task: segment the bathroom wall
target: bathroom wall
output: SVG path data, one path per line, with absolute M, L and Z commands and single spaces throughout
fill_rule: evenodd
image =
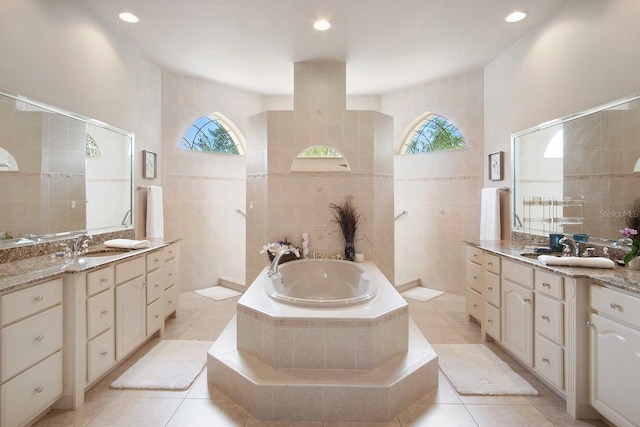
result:
M 54 1 L 24 0 L 3 0 L 0 15 L 0 56 L 2 63 L 0 70 L 0 88 L 12 93 L 17 93 L 45 103 L 96 119 L 135 133 L 136 156 L 144 149 L 160 152 L 160 147 L 161 76 L 159 68 L 144 56 L 126 40 L 112 35 L 76 2 L 65 0 Z M 139 197 L 135 197 L 135 223 L 137 232 L 144 231 L 144 208 Z M 141 176 L 141 162 L 135 162 L 134 183 L 138 185 L 143 183 Z M 162 182 L 159 178 L 154 181 L 144 180 L 145 184 Z
M 262 97 L 227 86 L 167 72 L 162 73 L 162 154 L 159 159 L 163 164 L 163 182 L 165 203 L 165 234 L 181 237 L 181 272 L 183 280 L 183 290 L 194 290 L 217 285 L 220 277 L 237 283 L 245 284 L 245 235 L 246 218 L 234 210 L 246 211 L 245 203 L 246 185 L 246 157 L 216 153 L 196 152 L 177 148 L 184 133 L 197 118 L 216 112 L 221 113 L 238 127 L 241 133 L 246 136 L 246 118 L 260 112 L 262 108 Z
M 531 31 L 522 39 L 486 66 L 484 70 L 485 112 L 485 158 L 488 153 L 500 150 L 505 151 L 505 170 L 510 171 L 510 135 L 552 119 L 565 116 L 624 97 L 640 90 L 640 51 L 632 41 L 640 39 L 640 28 L 637 24 L 637 18 L 640 14 L 640 2 L 632 0 L 583 0 L 566 2 L 548 21 Z M 511 185 L 511 174 L 506 174 L 505 185 Z M 639 146 L 634 158 L 640 156 Z
M 299 245 L 301 233 L 306 232 L 310 234 L 310 250 L 329 255 L 344 252 L 343 235 L 333 222 L 330 204 L 344 201 L 346 196 L 353 196 L 353 203 L 364 218 L 355 242 L 356 250 L 365 254 L 365 258 L 374 261 L 388 278 L 393 281 L 394 258 L 393 251 L 393 176 L 392 119 L 376 111 L 346 110 L 346 68 L 344 62 L 309 62 L 294 64 L 294 111 L 269 111 L 249 118 L 247 140 L 252 142 L 247 151 L 247 283 L 251 282 L 267 262 L 267 255 L 258 253 L 265 243 L 286 238 Z M 290 173 L 291 164 L 299 152 L 311 145 L 331 145 L 342 153 L 349 163 L 351 169 L 350 173 Z
M 479 235 L 479 201 L 483 178 L 483 167 L 485 163 L 483 132 L 483 70 L 475 70 L 467 73 L 382 95 L 382 112 L 394 118 L 394 144 L 398 146 L 402 134 L 416 117 L 430 111 L 448 118 L 461 130 L 467 145 L 466 150 L 401 156 L 395 156 L 395 216 L 406 209 L 409 213 L 400 217 L 395 221 L 395 285 L 418 278 L 424 286 L 462 295 L 464 291 L 464 240 L 476 240 Z

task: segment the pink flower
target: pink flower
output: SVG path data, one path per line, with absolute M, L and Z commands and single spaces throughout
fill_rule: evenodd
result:
M 633 238 L 631 237 L 638 234 L 638 231 L 632 228 L 630 228 L 626 227 L 626 228 L 619 230 L 620 234 L 626 238 Z

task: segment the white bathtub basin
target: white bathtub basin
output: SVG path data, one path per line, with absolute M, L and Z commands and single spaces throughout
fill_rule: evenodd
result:
M 353 262 L 337 260 L 311 260 L 292 261 L 278 267 L 283 280 L 278 278 L 267 280 L 265 284 L 265 291 L 269 297 L 279 302 L 306 307 L 341 307 L 359 304 L 369 301 L 376 296 L 378 288 L 376 283 L 364 268 Z

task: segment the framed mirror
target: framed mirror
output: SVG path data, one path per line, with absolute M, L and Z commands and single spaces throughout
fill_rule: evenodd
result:
M 0 200 L 3 207 L 0 211 L 0 236 L 2 245 L 30 242 L 63 236 L 82 231 L 116 231 L 133 227 L 133 164 L 132 159 L 134 135 L 116 127 L 23 97 L 0 91 L 0 147 L 9 153 L 19 169 L 0 168 Z
M 635 202 L 640 196 L 640 171 L 633 171 L 640 157 L 640 95 L 635 95 L 567 117 L 552 121 L 512 135 L 512 155 L 513 175 L 512 226 L 514 231 L 546 236 L 550 233 L 574 234 L 579 233 L 606 240 L 616 240 L 620 238 L 619 230 L 624 227 L 626 216 L 639 214 L 633 211 Z

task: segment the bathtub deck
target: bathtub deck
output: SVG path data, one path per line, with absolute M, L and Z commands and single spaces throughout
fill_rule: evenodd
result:
M 269 420 L 350 421 L 386 422 L 392 420 L 405 408 L 437 386 L 438 370 L 437 355 L 413 322 L 409 320 L 408 351 L 373 369 L 366 370 L 334 369 L 280 369 L 274 368 L 247 353 L 237 349 L 235 316 L 208 352 L 207 371 L 209 381 L 258 419 Z

